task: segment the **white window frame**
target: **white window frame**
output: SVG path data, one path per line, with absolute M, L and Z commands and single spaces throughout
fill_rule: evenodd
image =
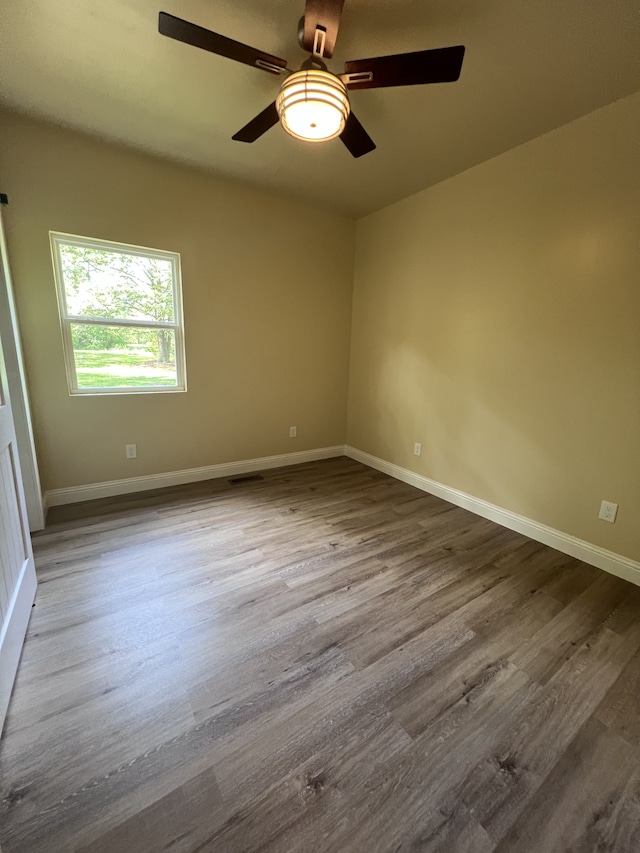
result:
M 61 327 L 69 394 L 85 396 L 124 394 L 150 394 L 186 392 L 186 364 L 184 342 L 184 330 L 180 257 L 178 253 L 51 231 L 50 240 Z M 167 261 L 171 264 L 174 308 L 174 322 L 152 321 L 136 319 L 115 319 L 69 314 L 67 304 L 60 250 L 60 245 L 74 245 L 84 248 L 113 251 L 142 257 Z M 74 349 L 71 328 L 72 324 L 100 325 L 147 329 L 172 329 L 175 334 L 176 384 L 171 386 L 162 385 L 152 386 L 81 388 L 78 384 Z

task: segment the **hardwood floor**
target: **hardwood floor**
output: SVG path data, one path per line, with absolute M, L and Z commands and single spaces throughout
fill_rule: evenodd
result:
M 640 589 L 347 459 L 343 458 L 263 473 L 263 479 L 237 483 L 218 481 L 54 510 L 47 530 L 33 539 L 40 587 L 0 748 L 1 843 L 4 853 L 130 853 L 215 851 L 219 853 L 363 853 L 397 851 L 632 853 L 640 846 Z

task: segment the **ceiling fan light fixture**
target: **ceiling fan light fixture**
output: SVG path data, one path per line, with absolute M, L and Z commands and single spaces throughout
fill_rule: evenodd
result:
M 284 80 L 276 101 L 276 108 L 282 125 L 286 132 L 296 138 L 308 141 L 325 141 L 339 136 L 343 131 L 350 112 L 350 106 L 346 88 L 341 79 L 328 71 L 317 69 L 295 71 Z

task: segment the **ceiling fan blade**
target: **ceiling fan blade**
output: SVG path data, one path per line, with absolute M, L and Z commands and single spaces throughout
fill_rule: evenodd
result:
M 304 16 L 304 29 L 302 42 L 304 49 L 317 54 L 322 57 L 331 58 L 334 52 L 343 6 L 345 0 L 306 0 Z M 316 28 L 322 30 L 315 51 Z
M 232 137 L 233 140 L 251 143 L 255 141 L 279 121 L 278 113 L 274 101 Z
M 163 35 L 188 44 L 254 67 L 258 67 L 275 74 L 279 74 L 281 70 L 286 68 L 286 60 L 268 54 L 169 14 L 161 11 L 159 15 L 159 32 Z
M 462 45 L 450 47 L 345 62 L 345 74 L 340 76 L 350 90 L 408 85 L 450 82 L 456 81 L 460 75 L 465 49 Z
M 376 148 L 375 144 L 352 111 L 348 118 L 340 138 L 354 158 L 360 157 Z

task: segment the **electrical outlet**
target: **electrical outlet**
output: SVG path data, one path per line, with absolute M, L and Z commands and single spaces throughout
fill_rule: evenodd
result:
M 290 426 L 289 433 L 289 437 L 292 438 L 296 438 L 297 436 L 297 427 L 295 426 Z
M 420 456 L 421 454 L 421 443 L 415 442 L 413 452 L 415 456 Z
M 619 506 L 615 503 L 603 500 L 601 504 L 599 515 L 598 517 L 603 520 L 611 523 L 615 523 L 618 507 Z
M 127 459 L 133 459 L 137 458 L 137 444 L 129 444 L 125 446 L 125 453 Z

